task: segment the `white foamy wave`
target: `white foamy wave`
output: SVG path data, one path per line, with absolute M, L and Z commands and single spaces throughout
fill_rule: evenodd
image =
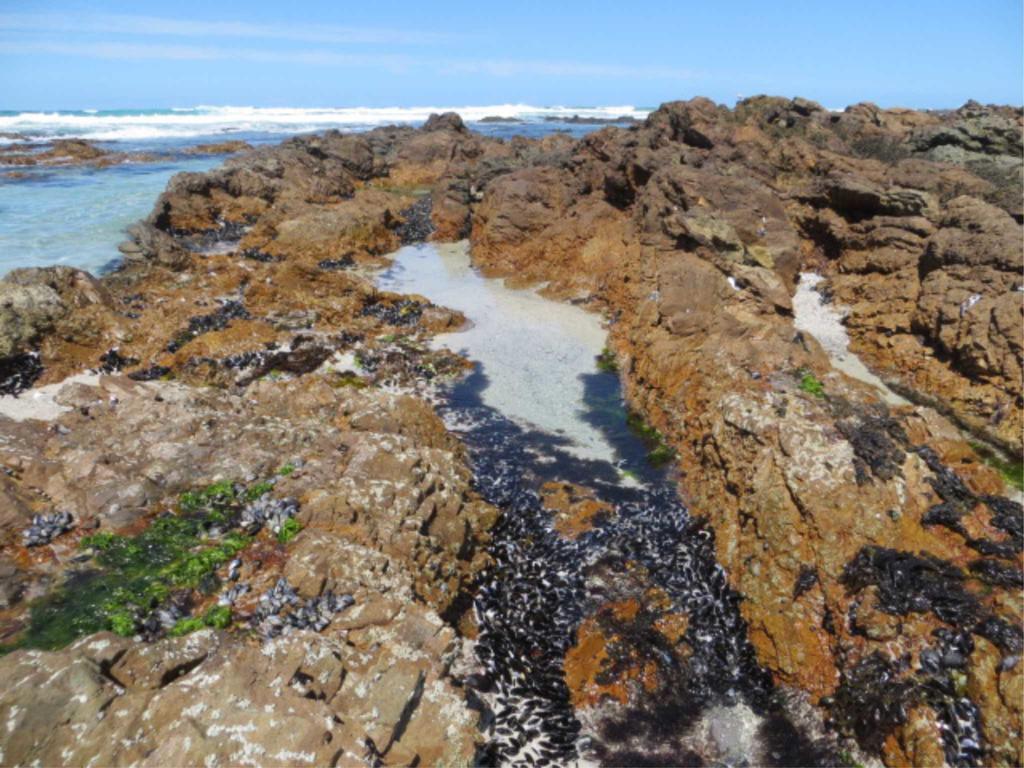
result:
M 206 106 L 160 110 L 140 110 L 8 113 L 0 115 L 0 133 L 16 133 L 39 139 L 59 137 L 109 141 L 134 141 L 166 138 L 175 139 L 231 133 L 276 133 L 289 134 L 337 128 L 359 129 L 388 124 L 415 124 L 425 121 L 430 114 L 451 111 L 458 112 L 467 122 L 476 122 L 488 117 L 536 122 L 552 119 L 566 119 L 575 116 L 588 119 L 645 118 L 649 111 L 630 106 L 580 107 L 543 107 L 521 104 L 503 104 L 484 106 L 435 106 L 379 108 L 323 108 L 319 109 L 222 106 Z

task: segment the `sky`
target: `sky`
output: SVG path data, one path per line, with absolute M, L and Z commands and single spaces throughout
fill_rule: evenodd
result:
M 857 0 L 716 0 L 616 0 L 409 1 L 253 0 L 243 3 L 178 0 L 172 3 L 111 0 L 83 2 L 0 0 L 0 110 L 155 108 L 213 105 L 320 107 L 447 106 L 516 103 L 551 106 L 656 105 L 665 101 L 702 95 L 723 103 L 760 93 L 811 98 L 832 109 L 867 100 L 885 106 L 946 109 L 968 101 L 1022 104 L 1022 0 Z

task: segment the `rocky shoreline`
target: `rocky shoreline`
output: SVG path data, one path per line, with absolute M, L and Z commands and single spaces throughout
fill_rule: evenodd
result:
M 21 179 L 30 178 L 30 169 L 57 167 L 84 167 L 100 169 L 125 164 L 154 163 L 168 158 L 167 152 L 133 152 L 110 149 L 97 142 L 80 139 L 57 139 L 50 141 L 33 141 L 26 139 L 0 145 L 0 169 L 7 168 L 14 169 L 0 172 L 0 176 L 10 179 Z M 253 148 L 248 143 L 240 140 L 228 140 L 224 142 L 195 144 L 182 150 L 183 155 L 230 155 Z M 8 138 L 21 139 L 17 134 L 11 134 Z
M 0 658 L 0 717 L 10 724 L 0 763 L 194 763 L 467 764 L 484 744 L 487 712 L 459 665 L 477 624 L 467 606 L 489 554 L 490 531 L 506 509 L 480 495 L 471 460 L 422 396 L 465 369 L 462 359 L 427 347 L 431 335 L 459 327 L 463 318 L 422 298 L 378 291 L 371 274 L 403 242 L 470 238 L 474 263 L 488 273 L 603 313 L 610 321 L 610 344 L 630 405 L 668 441 L 689 515 L 706 520 L 754 654 L 778 701 L 829 731 L 828 746 L 766 761 L 880 759 L 888 765 L 1013 765 L 1021 762 L 1022 531 L 1019 493 L 965 439 L 986 439 L 1020 464 L 1022 427 L 1021 110 L 969 104 L 953 112 L 926 113 L 859 105 L 834 114 L 811 102 L 761 97 L 725 109 L 703 99 L 666 104 L 637 126 L 604 128 L 578 141 L 562 135 L 504 141 L 473 134 L 456 115 L 433 116 L 424 127 L 302 137 L 238 154 L 215 171 L 175 176 L 147 219 L 132 229 L 122 268 L 100 280 L 66 267 L 14 271 L 0 282 L 0 390 L 9 396 L 95 368 L 101 376 L 58 389 L 49 421 L 0 417 L 0 643 L 23 646 Z M 582 617 L 562 666 L 578 719 L 628 723 L 667 678 L 657 648 L 687 680 L 702 656 L 688 617 L 653 593 L 600 606 Z M 84 617 L 67 615 L 58 598 L 126 565 L 112 556 L 169 517 L 196 520 L 198 540 L 183 539 L 159 580 Z M 818 272 L 829 300 L 846 309 L 852 350 L 914 405 L 887 406 L 876 389 L 835 369 L 820 343 L 794 326 L 793 295 L 800 272 Z M 566 536 L 598 512 L 585 489 L 548 495 Z M 287 537 L 284 518 L 237 537 L 265 504 L 294 500 Z M 33 547 L 23 535 L 34 517 L 71 512 L 74 528 L 40 517 Z M 611 738 L 606 758 L 669 759 L 629 752 Z

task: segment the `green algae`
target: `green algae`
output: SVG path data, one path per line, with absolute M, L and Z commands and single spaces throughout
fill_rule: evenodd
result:
M 640 414 L 634 411 L 630 411 L 627 415 L 627 424 L 644 442 L 657 441 L 661 434 L 652 426 L 647 423 Z
M 232 618 L 232 612 L 230 606 L 219 605 L 210 608 L 203 616 L 203 621 L 206 626 L 218 629 L 224 629 L 230 626 Z
M 667 443 L 663 435 L 654 427 L 646 422 L 640 414 L 634 411 L 629 411 L 627 415 L 627 423 L 630 428 L 644 443 L 648 451 L 646 459 L 655 468 L 663 467 L 676 458 L 676 452 Z
M 820 380 L 815 377 L 812 373 L 805 371 L 798 371 L 798 375 L 801 376 L 799 386 L 800 390 L 819 398 L 825 397 L 825 391 L 824 386 Z
M 674 459 L 676 455 L 676 451 L 663 443 L 648 452 L 647 458 L 650 464 L 655 467 L 660 467 L 664 466 Z
M 606 346 L 596 358 L 596 366 L 599 371 L 606 373 L 619 373 L 619 366 L 613 351 Z
M 188 617 L 178 620 L 175 624 L 168 632 L 168 635 L 172 637 L 178 637 L 186 635 L 204 628 L 204 623 L 202 619 L 197 617 Z
M 383 192 L 394 195 L 420 197 L 428 195 L 432 192 L 429 187 L 425 187 L 418 185 L 407 185 L 395 184 L 385 185 L 372 185 L 371 188 L 377 189 Z
M 278 475 L 284 477 L 290 476 L 295 470 L 294 464 L 288 463 L 279 468 L 277 472 Z
M 15 645 L 1 649 L 6 652 L 16 647 L 58 649 L 87 634 L 108 630 L 127 637 L 135 634 L 143 620 L 175 591 L 216 586 L 216 571 L 249 545 L 251 538 L 236 531 L 214 538 L 209 532 L 226 524 L 246 502 L 262 496 L 272 488 L 271 483 L 258 483 L 244 489 L 230 482 L 220 482 L 199 490 L 182 493 L 178 500 L 178 514 L 166 513 L 154 519 L 143 532 L 127 536 L 102 532 L 84 537 L 79 546 L 93 555 L 87 569 L 71 573 L 63 584 L 30 606 L 30 624 Z M 220 627 L 230 625 L 230 608 L 227 612 L 215 610 L 202 618 L 206 625 Z
M 221 543 L 203 548 L 198 551 L 185 553 L 160 571 L 159 575 L 173 586 L 195 588 L 200 587 L 204 579 L 222 565 L 228 562 L 249 543 L 248 538 L 237 534 L 231 534 Z
M 974 441 L 969 441 L 971 446 L 985 464 L 998 471 L 1007 485 L 1020 490 L 1024 490 L 1024 463 L 1012 461 L 1000 455 L 985 444 Z
M 237 494 L 234 484 L 229 481 L 223 481 L 213 484 L 202 490 L 182 493 L 179 499 L 178 509 L 185 514 L 192 513 L 228 505 L 235 501 Z
M 257 483 L 247 489 L 244 494 L 245 501 L 254 501 L 269 493 L 273 488 L 273 483 L 264 480 L 263 482 Z
M 230 606 L 218 606 L 210 607 L 202 617 L 188 617 L 178 620 L 168 633 L 169 636 L 178 637 L 186 635 L 204 628 L 225 629 L 231 625 L 232 615 Z
M 301 524 L 294 518 L 288 518 L 282 525 L 277 535 L 278 541 L 283 544 L 290 542 L 301 530 Z
M 125 611 L 120 613 L 115 613 L 109 616 L 109 621 L 111 629 L 117 634 L 124 637 L 129 637 L 134 634 L 136 623 L 135 618 L 130 614 Z

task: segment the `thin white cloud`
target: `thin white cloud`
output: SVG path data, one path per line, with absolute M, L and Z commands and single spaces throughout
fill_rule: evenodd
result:
M 16 42 L 0 41 L 0 54 L 22 54 L 41 53 L 115 60 L 157 60 L 190 61 L 235 60 L 276 63 L 295 63 L 313 65 L 382 68 L 403 72 L 415 62 L 407 56 L 395 55 L 351 54 L 328 50 L 311 50 L 277 51 L 247 48 L 224 48 L 212 46 L 173 45 L 107 42 L 92 43 L 34 42 Z
M 192 46 L 113 43 L 83 43 L 35 42 L 22 43 L 2 41 L 0 45 L 0 54 L 21 54 L 42 53 L 93 58 L 131 60 L 144 59 L 189 60 L 210 60 L 224 57 L 215 49 Z
M 593 64 L 581 62 L 548 60 L 486 59 L 478 60 L 452 61 L 441 63 L 441 70 L 448 74 L 485 74 L 497 77 L 528 75 L 560 77 L 595 77 L 682 80 L 690 80 L 702 77 L 701 73 L 686 69 L 656 66 L 642 66 L 607 64 Z
M 333 44 L 388 44 L 415 45 L 443 43 L 452 40 L 452 35 L 416 30 L 284 23 L 264 24 L 240 21 L 195 21 L 153 16 L 117 14 L 0 13 L 0 30 L 42 32 L 120 34 L 143 36 L 174 36 L 270 39 Z
M 231 60 L 276 63 L 293 63 L 306 65 L 384 69 L 402 74 L 414 67 L 426 68 L 439 75 L 483 75 L 492 77 L 537 76 L 573 78 L 578 77 L 594 77 L 647 80 L 692 80 L 704 78 L 704 74 L 694 71 L 668 67 L 601 64 L 567 61 L 494 59 L 482 60 L 458 60 L 423 58 L 399 54 L 346 53 L 328 49 L 276 50 L 254 48 L 109 42 L 75 43 L 52 41 L 17 42 L 0 40 L 0 55 L 40 53 L 117 60 L 170 60 L 174 61 Z

